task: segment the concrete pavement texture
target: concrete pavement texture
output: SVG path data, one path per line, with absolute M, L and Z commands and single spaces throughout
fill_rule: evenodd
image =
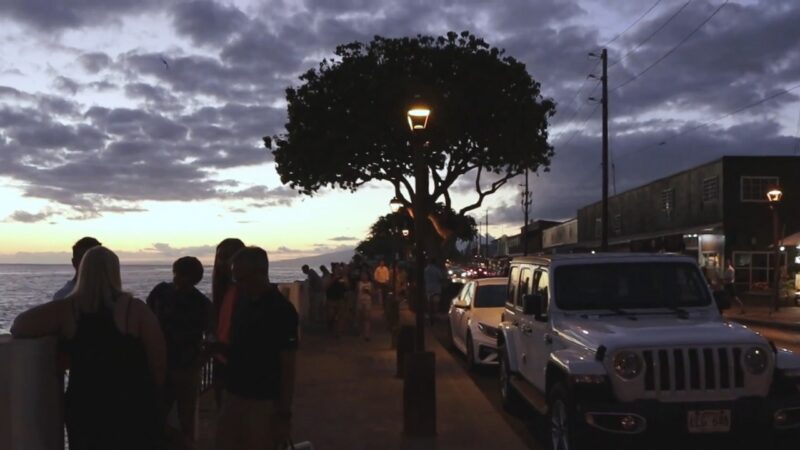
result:
M 411 437 L 403 435 L 403 380 L 395 377 L 395 351 L 390 348 L 391 340 L 380 310 L 376 307 L 372 312 L 372 339 L 368 342 L 355 336 L 334 337 L 320 331 L 304 331 L 297 356 L 297 376 L 293 418 L 293 437 L 296 442 L 310 441 L 316 450 L 373 450 L 526 449 L 525 445 L 446 349 L 429 333 L 426 337 L 427 350 L 436 354 L 437 435 L 432 437 Z M 212 450 L 216 413 L 211 393 L 206 393 L 201 400 L 198 450 Z M 405 313 L 404 321 L 410 317 Z

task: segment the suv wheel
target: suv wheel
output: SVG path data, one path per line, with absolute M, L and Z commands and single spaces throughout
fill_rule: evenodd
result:
M 468 333 L 466 339 L 466 355 L 467 367 L 470 371 L 474 370 L 476 366 L 474 345 L 472 337 L 470 333 Z
M 510 413 L 515 414 L 519 413 L 521 410 L 521 399 L 511 383 L 511 378 L 513 375 L 510 371 L 508 363 L 508 355 L 504 345 L 498 348 L 499 360 L 499 381 L 502 404 L 505 410 Z
M 549 431 L 549 436 L 552 450 L 580 450 L 586 448 L 582 443 L 581 435 L 581 431 L 576 421 L 576 415 L 574 403 L 571 398 L 567 389 L 563 383 L 557 383 L 551 388 L 548 400 L 547 426 Z

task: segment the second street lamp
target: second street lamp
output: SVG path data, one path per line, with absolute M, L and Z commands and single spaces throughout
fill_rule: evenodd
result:
M 766 194 L 772 212 L 773 234 L 773 248 L 774 252 L 773 257 L 773 280 L 774 288 L 773 308 L 776 312 L 779 308 L 780 300 L 780 255 L 780 240 L 778 207 L 782 199 L 783 193 L 779 188 L 775 187 Z

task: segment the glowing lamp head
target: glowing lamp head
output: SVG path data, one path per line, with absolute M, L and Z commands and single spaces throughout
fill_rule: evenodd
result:
M 394 197 L 390 202 L 390 208 L 392 212 L 392 213 L 396 213 L 402 208 L 403 204 L 397 197 Z
M 410 233 L 411 232 L 407 229 L 403 229 L 402 231 L 402 235 L 405 237 L 408 237 Z
M 410 108 L 407 114 L 407 118 L 409 126 L 412 132 L 425 129 L 431 112 L 429 108 L 422 106 L 417 107 Z
M 771 203 L 775 203 L 780 202 L 782 198 L 782 194 L 783 194 L 781 190 L 777 188 L 774 188 L 767 192 L 767 197 L 769 202 Z

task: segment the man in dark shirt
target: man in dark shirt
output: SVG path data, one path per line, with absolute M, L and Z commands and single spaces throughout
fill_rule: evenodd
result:
M 167 345 L 167 380 L 165 392 L 165 406 L 171 408 L 175 403 L 184 441 L 187 445 L 193 445 L 195 430 L 194 424 L 200 378 L 200 372 L 203 361 L 202 346 L 204 335 L 210 335 L 214 329 L 214 312 L 212 302 L 195 287 L 202 279 L 204 270 L 202 264 L 197 258 L 188 256 L 177 259 L 173 264 L 173 283 L 162 282 L 155 286 L 147 298 L 146 302 L 158 319 Z
M 218 423 L 216 449 L 221 450 L 256 450 L 271 449 L 289 438 L 291 427 L 291 410 L 295 377 L 295 357 L 298 341 L 298 316 L 294 307 L 279 291 L 275 285 L 269 283 L 267 254 L 263 249 L 256 247 L 247 247 L 236 253 L 232 259 L 232 271 L 239 293 L 232 316 L 230 341 L 227 351 L 226 396 Z

